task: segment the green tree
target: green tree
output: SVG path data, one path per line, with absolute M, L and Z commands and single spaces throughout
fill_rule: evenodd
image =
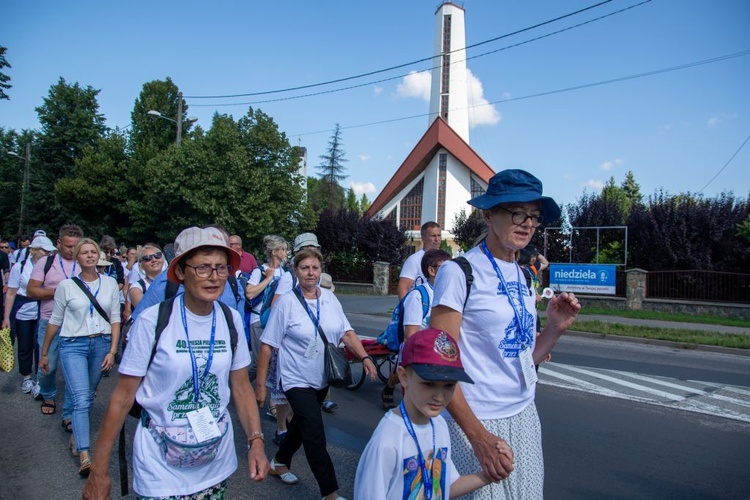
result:
M 451 231 L 454 236 L 454 240 L 465 252 L 473 247 L 476 241 L 486 229 L 486 225 L 483 219 L 481 210 L 472 210 L 468 216 L 463 208 L 455 217 L 453 227 Z
M 3 46 L 0 46 L 0 99 L 4 99 L 9 100 L 9 97 L 4 90 L 8 90 L 13 86 L 8 83 L 11 79 L 10 76 L 7 75 L 1 70 L 6 67 L 11 69 L 11 65 L 7 61 L 5 56 L 7 48 Z
M 175 144 L 176 132 L 176 124 L 164 119 L 149 115 L 147 111 L 154 110 L 160 112 L 165 117 L 173 120 L 177 119 L 180 97 L 178 88 L 168 76 L 165 80 L 155 80 L 144 84 L 141 92 L 135 102 L 131 117 L 132 127 L 130 135 L 130 146 L 136 160 L 145 163 L 162 151 Z M 189 132 L 191 125 L 187 120 L 187 104 L 183 101 L 182 131 L 184 136 Z
M 78 220 L 86 234 L 100 235 L 107 234 L 121 236 L 122 230 L 130 225 L 130 217 L 127 211 L 127 201 L 131 196 L 136 195 L 127 175 L 118 174 L 125 171 L 130 162 L 126 152 L 126 138 L 118 134 L 111 134 L 98 140 L 96 146 L 86 148 L 82 158 L 76 162 L 73 174 L 58 181 L 55 186 L 56 198 L 62 205 L 68 207 L 74 219 Z
M 745 241 L 748 246 L 748 251 L 750 251 L 750 214 L 743 222 L 737 224 L 737 236 Z
M 4 194 L 0 198 L 0 234 L 7 236 L 17 232 L 19 224 L 19 215 L 21 185 L 23 177 L 23 159 L 4 153 L 12 151 L 22 155 L 23 148 L 18 144 L 23 140 L 15 130 L 0 128 L 0 193 Z
M 361 214 L 365 214 L 370 207 L 371 206 L 371 202 L 368 198 L 366 194 L 367 193 L 363 193 L 359 201 L 359 210 Z
M 353 188 L 350 187 L 347 191 L 346 198 L 345 208 L 350 211 L 362 215 L 360 211 L 360 205 L 358 201 L 354 192 Z
M 200 132 L 179 148 L 170 148 L 146 163 L 142 199 L 130 207 L 133 237 L 138 239 L 155 238 L 161 241 L 171 241 L 179 230 L 191 225 L 220 224 L 244 236 L 248 247 L 258 247 L 264 235 L 273 233 L 292 238 L 300 224 L 295 214 L 302 203 L 303 193 L 298 174 L 299 150 L 290 146 L 286 137 L 268 115 L 252 109 L 238 121 L 227 115 L 215 114 L 209 131 L 204 134 Z
M 326 207 L 330 210 L 338 210 L 344 205 L 343 191 L 339 183 L 344 180 L 347 176 L 342 173 L 346 170 L 342 163 L 347 161 L 343 147 L 340 124 L 336 124 L 332 137 L 329 141 L 326 154 L 320 156 L 322 163 L 317 167 L 320 172 L 322 184 L 322 188 L 328 195 Z
M 34 158 L 39 158 L 39 164 L 30 178 L 30 197 L 36 201 L 29 212 L 30 221 L 38 223 L 45 222 L 56 228 L 66 222 L 83 223 L 74 217 L 70 207 L 60 204 L 55 197 L 55 185 L 59 180 L 73 176 L 75 162 L 83 157 L 85 148 L 96 146 L 99 139 L 103 137 L 106 129 L 104 116 L 100 114 L 97 99 L 99 91 L 89 86 L 84 88 L 77 83 L 69 84 L 61 77 L 56 85 L 52 86 L 47 97 L 43 99 L 43 104 L 36 109 L 41 126 L 41 132 L 38 138 L 38 145 L 35 149 Z
M 640 186 L 635 180 L 634 175 L 632 171 L 628 171 L 624 180 L 621 185 L 621 187 L 630 203 L 630 207 L 643 203 L 643 197 L 640 191 Z
M 334 186 L 332 190 L 328 184 L 326 179 L 320 179 L 316 177 L 307 177 L 307 202 L 310 212 L 318 216 L 325 210 L 336 210 L 341 208 L 345 195 L 344 189 L 338 185 Z M 332 204 L 333 208 L 329 207 L 331 192 L 333 190 L 336 201 Z

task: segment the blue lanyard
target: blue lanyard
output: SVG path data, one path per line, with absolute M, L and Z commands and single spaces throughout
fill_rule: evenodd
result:
M 96 299 L 101 288 L 101 275 L 98 275 L 98 285 L 97 289 L 95 293 L 93 293 L 94 299 Z M 83 278 L 82 274 L 79 274 L 79 278 L 89 291 L 90 292 L 91 292 L 91 288 L 89 286 Z M 93 317 L 94 308 L 93 303 L 90 303 L 90 316 Z
M 184 294 L 181 294 L 180 298 L 181 316 L 187 340 L 187 344 L 191 360 L 193 385 L 195 399 L 194 400 L 197 405 L 199 403 L 200 389 L 201 384 L 208 374 L 211 368 L 214 351 L 216 318 L 215 311 L 215 307 L 212 308 L 212 319 L 211 332 L 209 346 L 209 352 L 203 375 L 199 380 L 197 362 L 189 338 L 185 307 L 184 302 Z
M 317 329 L 320 324 L 320 304 L 319 291 L 316 286 L 316 314 L 317 320 L 313 316 L 312 312 L 309 307 L 299 285 L 298 284 L 297 288 L 304 301 L 307 313 L 314 325 L 317 333 Z
M 64 269 L 63 260 L 59 253 L 58 257 L 61 269 L 66 279 L 70 278 Z M 76 267 L 76 263 L 74 260 L 72 269 L 71 276 L 75 276 Z
M 424 497 L 428 500 L 432 499 L 433 489 L 432 491 L 433 478 L 427 467 L 424 455 L 423 454 L 412 423 L 402 400 L 399 407 L 403 421 L 408 432 L 414 441 L 418 452 L 417 457 L 418 464 L 421 470 L 424 487 Z M 431 417 L 429 420 L 432 430 L 433 450 L 432 456 L 433 464 L 436 457 L 436 449 L 435 428 Z
M 521 277 L 520 268 L 516 262 L 516 267 L 519 286 L 519 302 L 521 307 L 521 311 L 519 311 L 510 294 L 509 289 L 503 275 L 496 262 L 495 259 L 490 252 L 486 244 L 486 240 L 482 240 L 481 247 L 484 253 L 487 257 L 496 273 L 500 283 L 501 291 L 505 293 L 508 297 L 508 301 L 513 309 L 514 315 L 522 332 L 527 330 L 527 326 L 523 315 L 526 311 L 525 307 L 523 294 L 521 291 Z

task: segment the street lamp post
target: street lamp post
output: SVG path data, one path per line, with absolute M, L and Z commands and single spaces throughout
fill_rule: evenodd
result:
M 25 157 L 21 157 L 18 153 L 12 151 L 7 153 L 24 160 L 24 167 L 22 184 L 20 204 L 19 229 L 19 237 L 23 232 L 23 227 L 25 215 L 25 200 L 29 182 L 29 167 L 31 156 L 31 144 L 29 141 L 26 145 Z
M 178 92 L 178 111 L 176 120 L 163 115 L 161 112 L 154 110 L 149 110 L 147 113 L 148 115 L 153 116 L 167 120 L 172 122 L 176 124 L 177 128 L 176 143 L 177 147 L 181 147 L 181 142 L 183 118 L 183 101 L 182 92 Z M 188 123 L 192 123 L 198 120 L 194 117 L 188 117 L 187 119 Z

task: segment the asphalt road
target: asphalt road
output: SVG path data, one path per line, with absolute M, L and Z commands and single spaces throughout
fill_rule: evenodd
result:
M 750 498 L 750 477 L 747 473 L 750 444 L 750 423 L 542 384 L 538 388 L 537 403 L 543 426 L 546 470 L 546 496 L 551 499 L 654 498 Z M 3 444 L 0 456 L 0 499 L 30 499 L 34 498 L 79 499 L 84 481 L 77 477 L 77 461 L 66 448 L 68 436 L 60 426 L 59 414 L 52 417 L 41 415 L 39 404 L 20 392 L 20 375 L 0 373 L 0 436 Z M 730 384 L 750 393 L 750 361 L 748 357 L 571 337 L 563 339 L 552 357 L 554 363 L 634 372 L 649 376 Z M 350 499 L 357 459 L 382 414 L 379 404 L 380 382 L 367 383 L 357 391 L 335 390 L 333 395 L 340 408 L 333 414 L 325 416 L 329 446 L 343 495 Z M 320 498 L 301 450 L 293 466 L 301 481 L 296 486 L 285 486 L 272 476 L 262 483 L 253 483 L 245 473 L 246 459 L 240 454 L 240 469 L 230 479 L 230 499 Z M 342 296 L 342 302 L 355 329 L 364 336 L 379 333 L 388 321 L 387 310 L 393 307 L 393 298 Z M 103 378 L 92 414 L 92 429 L 97 429 L 116 378 Z M 110 468 L 114 484 L 112 498 L 120 498 L 116 460 L 113 455 Z M 272 436 L 275 425 L 271 419 L 263 417 L 263 431 Z M 244 439 L 238 431 L 236 450 L 244 450 Z M 266 449 L 270 457 L 276 448 L 269 440 Z M 129 421 L 128 430 L 132 432 L 134 421 Z

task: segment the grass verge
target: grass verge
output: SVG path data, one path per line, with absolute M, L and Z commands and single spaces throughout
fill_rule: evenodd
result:
M 671 341 L 697 345 L 706 345 L 745 349 L 750 349 L 750 336 L 734 334 L 720 333 L 694 330 L 685 330 L 626 325 L 596 321 L 575 321 L 570 330 L 594 333 Z
M 637 311 L 600 308 L 584 307 L 580 313 L 584 315 L 601 315 L 614 316 L 637 319 L 659 320 L 666 321 L 706 324 L 750 328 L 750 321 L 746 321 L 738 319 L 704 315 L 691 315 L 680 313 L 665 313 L 653 311 Z M 546 310 L 546 304 L 540 303 L 539 310 Z

